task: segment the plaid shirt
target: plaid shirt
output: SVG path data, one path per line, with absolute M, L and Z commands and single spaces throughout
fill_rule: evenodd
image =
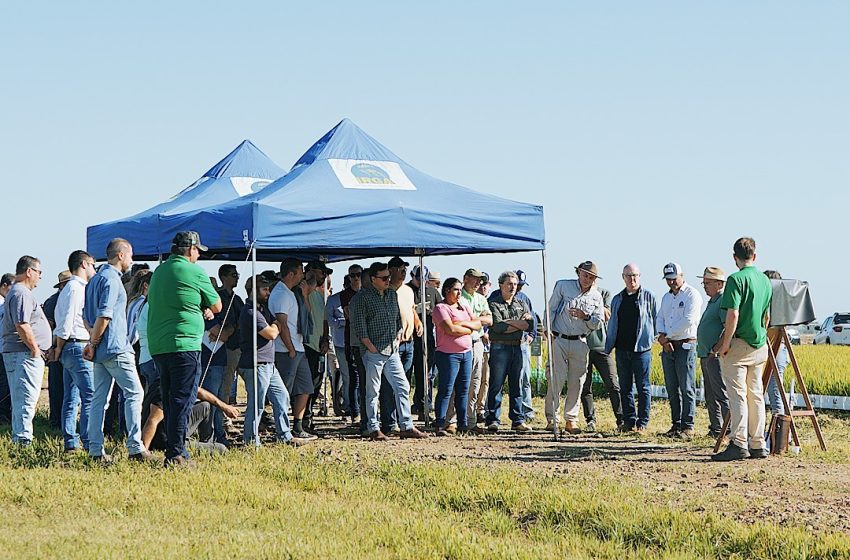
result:
M 370 283 L 364 282 L 363 287 L 351 301 L 349 311 L 353 338 L 365 349 L 360 339 L 368 338 L 381 354 L 389 355 L 394 352 L 394 343 L 402 331 L 402 324 L 396 291 L 388 288 L 382 294 L 372 287 Z

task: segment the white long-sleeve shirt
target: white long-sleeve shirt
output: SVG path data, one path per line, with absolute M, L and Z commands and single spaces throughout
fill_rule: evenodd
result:
M 90 336 L 83 320 L 83 310 L 85 299 L 85 292 L 86 284 L 80 277 L 73 276 L 59 294 L 55 309 L 55 318 L 56 326 L 53 333 L 56 337 L 66 340 L 73 338 L 79 340 L 89 340 Z
M 657 333 L 665 334 L 668 340 L 697 339 L 697 330 L 701 316 L 703 300 L 697 289 L 686 283 L 675 296 L 671 290 L 664 294 L 656 320 Z
M 572 336 L 585 335 L 600 328 L 604 321 L 604 302 L 601 294 L 595 286 L 591 287 L 587 292 L 582 292 L 581 287 L 577 279 L 559 280 L 555 286 L 549 304 L 549 308 L 553 314 L 552 318 L 552 330 L 560 334 Z M 578 309 L 590 315 L 588 320 L 577 319 L 570 316 L 568 311 L 573 308 Z

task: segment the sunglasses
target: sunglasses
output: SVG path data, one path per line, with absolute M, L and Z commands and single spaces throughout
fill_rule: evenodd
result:
M 387 281 L 390 279 L 390 275 L 383 276 L 377 275 L 376 274 L 375 278 L 383 281 Z
M 363 272 L 353 272 L 348 274 L 348 276 L 351 278 L 360 278 L 362 273 Z

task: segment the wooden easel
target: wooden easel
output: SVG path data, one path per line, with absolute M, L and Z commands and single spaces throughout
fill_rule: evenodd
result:
M 796 446 L 800 447 L 794 417 L 808 417 L 811 421 L 822 451 L 827 451 L 819 424 L 789 338 L 784 327 L 768 328 L 768 343 L 769 356 L 762 378 L 764 391 L 767 390 L 768 383 L 772 376 L 781 389 L 780 392 L 786 415 L 790 417 L 790 429 L 793 441 Z M 793 367 L 798 388 L 805 404 L 805 409 L 793 410 L 789 403 L 779 376 L 776 360 L 776 356 L 783 341 L 788 352 L 790 362 Z M 731 420 L 730 415 L 726 414 L 723 425 L 714 447 L 714 453 L 719 452 L 723 439 L 728 431 Z

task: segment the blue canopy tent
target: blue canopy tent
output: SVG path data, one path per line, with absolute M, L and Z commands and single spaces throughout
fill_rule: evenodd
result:
M 546 291 L 545 238 L 542 206 L 517 202 L 478 192 L 430 176 L 409 165 L 350 121 L 344 119 L 314 144 L 296 163 L 288 173 L 257 193 L 223 204 L 183 213 L 170 212 L 160 218 L 161 238 L 170 238 L 180 230 L 196 230 L 213 255 L 233 258 L 250 256 L 255 266 L 258 254 L 263 261 L 292 256 L 305 260 L 317 258 L 329 262 L 369 256 L 417 255 L 421 266 L 425 255 L 451 255 L 496 252 L 541 251 L 543 256 L 544 287 Z
M 170 211 L 160 217 L 161 238 L 171 239 L 176 232 L 191 229 L 199 232 L 210 252 L 234 258 L 246 254 L 253 245 L 262 260 L 271 260 L 286 256 L 299 256 L 305 259 L 320 257 L 328 261 L 344 260 L 358 257 L 391 255 L 442 255 L 497 252 L 535 251 L 544 249 L 543 207 L 477 192 L 430 176 L 409 165 L 346 118 L 318 141 L 296 162 L 291 171 L 259 192 L 226 203 L 181 213 Z
M 135 259 L 140 260 L 156 260 L 161 254 L 169 252 L 172 236 L 161 236 L 160 219 L 168 213 L 181 213 L 221 204 L 259 191 L 284 174 L 283 170 L 249 140 L 244 141 L 191 185 L 170 199 L 151 208 L 127 218 L 89 227 L 87 231 L 87 249 L 96 259 L 104 259 L 108 242 L 115 237 L 123 237 L 133 245 Z

